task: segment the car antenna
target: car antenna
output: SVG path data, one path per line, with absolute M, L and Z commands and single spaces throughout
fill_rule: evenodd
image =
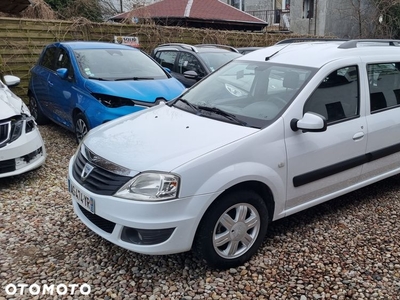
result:
M 281 51 L 290 45 L 291 44 L 288 44 L 281 49 L 277 51 L 269 56 L 265 58 L 265 61 L 271 60 L 269 59 L 274 56 Z

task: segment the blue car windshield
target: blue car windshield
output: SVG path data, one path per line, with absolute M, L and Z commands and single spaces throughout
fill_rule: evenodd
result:
M 87 78 L 106 80 L 142 80 L 167 79 L 168 77 L 162 68 L 150 58 L 140 51 L 125 49 L 84 49 L 80 50 L 74 50 L 74 54 L 80 69 L 82 75 Z

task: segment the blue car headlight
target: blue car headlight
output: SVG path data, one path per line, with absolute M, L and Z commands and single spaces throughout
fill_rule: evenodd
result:
M 93 97 L 94 97 L 101 103 L 106 107 L 115 108 L 123 106 L 134 106 L 135 102 L 131 99 L 116 96 L 106 95 L 107 94 L 92 93 Z

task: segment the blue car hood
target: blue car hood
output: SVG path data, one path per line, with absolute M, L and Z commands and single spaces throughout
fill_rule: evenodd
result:
M 163 98 L 167 100 L 171 100 L 180 95 L 184 91 L 184 86 L 179 81 L 174 78 L 167 79 L 143 80 L 106 81 L 102 81 L 90 79 L 87 79 L 84 86 L 92 93 L 104 94 L 114 96 L 126 98 L 134 100 L 152 103 L 156 101 L 157 98 Z

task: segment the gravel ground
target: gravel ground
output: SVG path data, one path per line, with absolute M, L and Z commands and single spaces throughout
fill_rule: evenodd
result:
M 238 268 L 226 270 L 211 270 L 189 252 L 167 256 L 146 256 L 127 251 L 104 240 L 90 231 L 75 217 L 66 185 L 67 168 L 68 162 L 76 147 L 72 134 L 52 124 L 40 127 L 48 152 L 48 158 L 45 165 L 39 169 L 22 176 L 0 180 L 0 300 L 11 299 L 214 299 L 400 299 L 400 225 L 399 176 L 395 177 L 271 224 L 263 246 L 250 262 Z M 71 287 L 64 296 L 48 292 L 34 296 L 37 285 L 42 289 L 44 285 L 59 287 L 63 285 Z M 27 284 L 33 293 L 27 293 L 27 288 L 21 296 L 21 288 L 13 296 L 9 285 Z M 86 284 L 90 285 L 90 294 L 85 296 L 88 290 L 79 290 Z M 75 283 L 79 288 L 71 296 L 70 291 Z M 60 293 L 66 291 L 60 288 Z

